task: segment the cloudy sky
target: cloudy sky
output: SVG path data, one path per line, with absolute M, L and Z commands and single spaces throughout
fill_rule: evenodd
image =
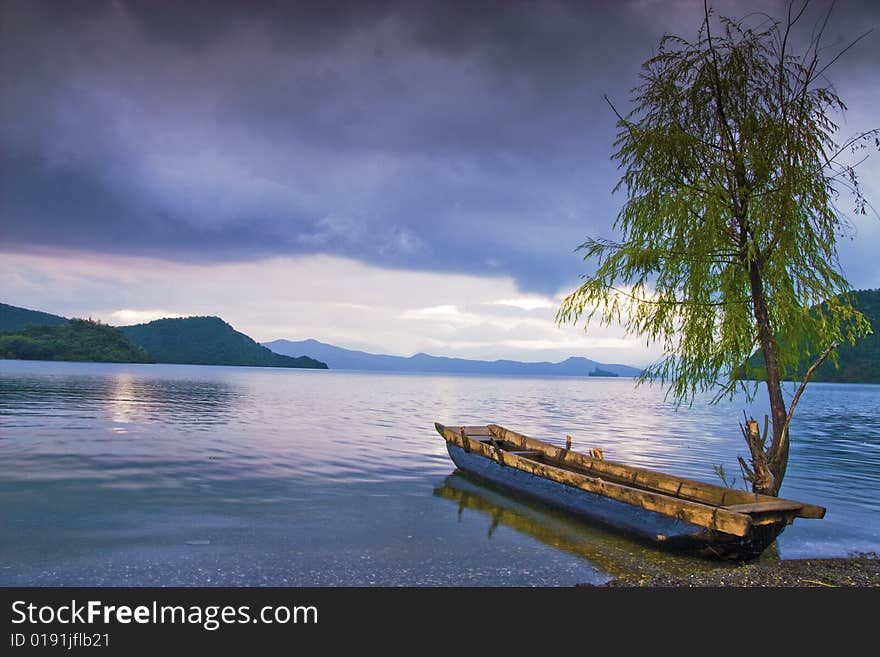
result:
M 616 127 L 604 93 L 624 109 L 640 68 L 665 30 L 691 36 L 700 22 L 702 1 L 620 0 L 613 2 L 391 2 L 251 2 L 131 0 L 0 1 L 0 301 L 72 316 L 93 316 L 115 324 L 189 314 L 217 314 L 258 340 L 314 338 L 348 347 L 407 355 L 418 351 L 480 358 L 557 359 L 579 354 L 599 360 L 645 364 L 657 349 L 614 328 L 557 327 L 553 320 L 560 299 L 588 268 L 573 250 L 588 235 L 613 236 L 611 226 L 624 197 L 610 194 L 618 176 L 610 155 Z M 880 28 L 832 68 L 831 79 L 850 108 L 843 122 L 844 134 L 878 126 Z M 841 265 L 855 287 L 880 287 L 880 218 L 858 217 L 841 247 Z M 828 52 L 880 23 L 880 2 L 839 1 L 827 33 Z M 781 17 L 787 2 L 714 2 L 717 11 L 738 16 L 759 8 Z M 864 191 L 880 207 L 880 162 L 876 156 L 861 168 Z M 815 1 L 809 24 L 828 3 Z

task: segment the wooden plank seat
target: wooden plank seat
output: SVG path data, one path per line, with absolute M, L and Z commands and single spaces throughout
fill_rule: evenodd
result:
M 728 505 L 723 508 L 740 513 L 755 513 L 785 511 L 799 511 L 804 505 L 798 502 L 781 499 L 777 501 L 763 501 L 751 503 Z

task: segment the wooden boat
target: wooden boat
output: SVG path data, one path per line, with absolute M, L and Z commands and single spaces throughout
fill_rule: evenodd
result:
M 664 473 L 605 460 L 597 449 L 590 455 L 570 450 L 570 439 L 564 448 L 492 424 L 484 426 L 446 426 L 435 422 L 436 431 L 445 439 L 450 456 L 457 467 L 467 473 L 670 548 L 703 555 L 738 560 L 753 559 L 760 555 L 795 518 L 823 518 L 826 511 L 823 507 L 700 482 Z

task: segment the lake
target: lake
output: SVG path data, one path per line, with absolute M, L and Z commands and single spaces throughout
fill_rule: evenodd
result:
M 746 452 L 737 424 L 745 408 L 761 419 L 767 408 L 738 400 L 711 406 L 703 398 L 676 410 L 660 390 L 620 379 L 532 378 L 431 375 L 199 366 L 0 361 L 0 586 L 223 585 L 235 586 L 558 585 L 604 581 L 623 571 L 651 569 L 685 572 L 718 564 L 664 553 L 549 508 L 475 483 L 456 473 L 433 423 L 500 424 L 562 445 L 570 433 L 576 450 L 601 446 L 607 458 L 719 483 L 712 465 L 720 464 L 742 486 L 735 457 Z M 764 558 L 838 556 L 880 549 L 880 386 L 810 383 L 795 415 L 790 464 L 781 496 L 828 507 L 824 520 L 796 519 Z

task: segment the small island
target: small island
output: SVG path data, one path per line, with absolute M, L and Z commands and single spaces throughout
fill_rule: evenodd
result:
M 588 374 L 588 376 L 593 377 L 618 377 L 619 375 L 613 372 L 601 369 L 597 367 Z

